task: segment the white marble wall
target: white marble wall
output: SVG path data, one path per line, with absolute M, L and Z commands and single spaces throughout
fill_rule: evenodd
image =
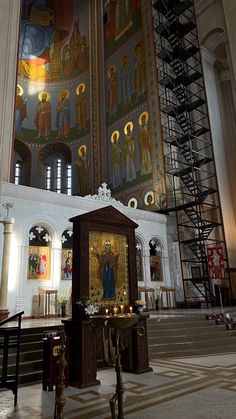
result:
M 38 293 L 38 286 L 49 286 L 57 289 L 61 289 L 71 285 L 71 281 L 61 280 L 60 278 L 61 274 L 60 270 L 61 264 L 61 236 L 64 230 L 70 226 L 69 219 L 74 216 L 106 206 L 109 203 L 104 203 L 86 198 L 74 197 L 56 194 L 51 192 L 2 182 L 2 197 L 3 201 L 12 202 L 13 206 L 9 216 L 14 217 L 15 221 L 12 239 L 12 248 L 10 270 L 8 304 L 8 308 L 13 311 L 19 308 L 24 309 L 26 316 L 32 316 L 32 306 L 33 296 Z M 174 267 L 170 265 L 170 240 L 175 230 L 173 224 L 168 227 L 168 217 L 147 211 L 137 210 L 123 206 L 115 207 L 138 224 L 136 232 L 139 239 L 142 245 L 143 263 L 143 285 L 151 287 L 155 287 L 159 285 L 174 286 L 175 278 L 172 276 L 175 271 Z M 52 259 L 51 268 L 50 281 L 31 280 L 27 280 L 28 248 L 29 240 L 28 236 L 30 228 L 35 225 L 40 225 L 46 227 L 51 237 L 51 253 Z M 150 278 L 149 257 L 149 250 L 148 243 L 152 238 L 157 239 L 160 244 L 163 267 L 163 282 L 151 282 Z M 0 255 L 2 251 L 0 243 Z

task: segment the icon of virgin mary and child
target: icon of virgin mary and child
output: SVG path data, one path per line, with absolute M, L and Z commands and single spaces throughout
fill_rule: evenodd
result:
M 103 291 L 103 299 L 114 299 L 116 296 L 116 288 L 117 268 L 119 256 L 114 254 L 111 248 L 111 244 L 109 240 L 105 240 L 105 250 L 101 253 L 96 253 L 96 256 L 99 262 L 100 267 L 100 271 L 102 275 Z

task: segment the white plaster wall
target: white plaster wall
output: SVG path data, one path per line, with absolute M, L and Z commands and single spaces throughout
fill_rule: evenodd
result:
M 15 219 L 12 240 L 12 249 L 10 269 L 8 307 L 12 311 L 19 309 L 24 309 L 26 316 L 32 316 L 32 304 L 33 296 L 38 293 L 38 286 L 49 286 L 57 289 L 61 289 L 71 285 L 71 281 L 60 281 L 61 253 L 61 236 L 64 230 L 70 226 L 68 219 L 74 216 L 109 205 L 109 203 L 105 203 L 85 198 L 62 195 L 51 192 L 2 182 L 2 198 L 3 202 L 10 202 L 14 203 L 9 215 Z M 139 225 L 136 231 L 137 235 L 141 242 L 145 256 L 143 260 L 144 285 L 153 287 L 160 285 L 173 286 L 174 282 L 172 275 L 173 269 L 169 266 L 168 222 L 168 217 L 147 211 L 137 210 L 123 206 L 117 206 L 116 208 Z M 52 260 L 51 269 L 51 281 L 27 280 L 28 248 L 28 235 L 30 228 L 34 225 L 41 225 L 47 228 L 51 237 Z M 163 283 L 155 283 L 150 281 L 149 253 L 148 243 L 152 238 L 156 238 L 159 242 L 161 246 L 161 252 L 163 264 L 163 275 L 164 279 Z

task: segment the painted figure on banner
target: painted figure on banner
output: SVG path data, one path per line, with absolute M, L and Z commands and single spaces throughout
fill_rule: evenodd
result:
M 116 1 L 115 6 L 115 40 L 116 40 L 121 36 L 131 27 L 132 23 L 132 17 L 130 0 L 123 0 L 119 1 Z
M 113 65 L 109 68 L 108 73 L 108 111 L 110 116 L 114 115 L 115 114 L 117 110 L 118 94 L 118 79 L 115 66 Z
M 161 264 L 161 260 L 160 256 L 156 255 L 157 256 L 152 255 L 154 256 L 150 256 L 150 267 L 151 281 L 162 281 L 162 273 Z
M 141 15 L 140 0 L 105 0 L 104 8 L 107 18 L 105 25 L 105 39 L 111 39 L 115 42 L 119 41 L 122 36 L 125 35 L 128 30 L 130 31 L 133 25 L 135 23 L 136 30 L 141 28 Z
M 39 101 L 36 108 L 35 124 L 37 131 L 37 135 L 36 139 L 44 138 L 48 140 L 48 136 L 51 130 L 51 105 L 49 101 L 50 99 L 50 95 L 46 92 L 42 92 L 38 94 Z
M 62 52 L 62 63 L 63 71 L 64 75 L 71 75 L 74 69 L 74 64 L 71 58 L 70 51 L 70 49 L 68 45 L 65 45 Z
M 139 120 L 139 126 L 140 124 L 139 132 L 139 136 L 140 158 L 140 162 L 141 174 L 144 175 L 152 173 L 151 152 L 151 143 L 149 127 L 148 120 L 148 116 L 149 118 L 148 112 L 144 112 L 140 115 Z
M 56 120 L 56 126 L 58 131 L 57 138 L 58 139 L 59 137 L 63 137 L 67 138 L 70 131 L 70 108 L 69 95 L 69 91 L 65 90 L 63 90 L 58 94 L 59 101 L 56 108 L 57 113 Z
M 65 252 L 65 254 L 63 254 L 63 263 L 64 261 L 62 269 L 63 273 L 63 279 L 72 279 L 72 251 L 70 250 L 69 249 L 66 253 L 66 249 L 63 249 L 63 253 Z
M 17 85 L 16 96 L 15 109 L 16 107 L 15 114 L 15 131 L 18 136 L 22 136 L 22 125 L 23 121 L 27 118 L 27 114 L 26 103 L 28 99 L 28 97 L 24 99 L 22 98 L 24 91 L 23 93 L 23 88 L 19 85 Z
M 81 83 L 76 89 L 76 93 L 78 96 L 77 100 L 76 101 L 76 122 L 78 130 L 81 131 L 81 130 L 86 128 L 86 95 L 85 90 L 86 88 L 84 83 Z
M 128 61 L 128 55 L 126 54 L 122 57 L 121 62 L 120 80 L 121 86 L 121 102 L 123 106 L 126 106 L 131 103 L 132 89 L 132 85 L 131 70 L 130 65 Z
M 146 73 L 144 56 L 144 47 L 142 43 L 140 43 L 136 45 L 135 50 L 135 80 L 134 78 L 135 90 L 137 99 L 139 98 L 138 97 L 145 93 L 146 87 Z
M 55 12 L 50 8 L 49 8 L 46 0 L 24 0 L 22 7 L 22 15 L 19 48 L 19 53 L 18 57 L 20 61 L 22 70 L 24 71 L 25 75 L 34 78 L 38 78 L 47 79 L 50 73 L 51 57 L 51 49 L 54 41 L 55 25 Z
M 87 43 L 87 37 L 84 35 L 83 34 L 80 46 L 80 52 L 79 65 L 79 69 L 82 70 L 86 69 L 88 67 L 89 61 L 89 51 Z
M 81 36 L 79 26 L 79 22 L 74 22 L 74 28 L 70 41 L 70 56 L 73 63 L 74 69 L 78 69 L 79 64 L 80 52 Z
M 47 247 L 35 247 L 29 246 L 28 272 L 28 279 L 48 279 L 49 269 L 49 248 Z
M 125 125 L 124 130 L 125 137 L 124 138 L 124 151 L 125 155 L 126 173 L 126 178 L 127 182 L 130 182 L 136 178 L 136 159 L 135 140 L 133 130 L 133 123 L 130 121 Z
M 111 153 L 112 167 L 112 178 L 113 188 L 115 188 L 121 185 L 122 181 L 121 174 L 121 148 L 120 144 L 119 139 L 120 134 L 119 131 L 114 131 L 111 136 L 112 149 Z
M 104 251 L 101 253 L 95 252 L 96 256 L 99 262 L 100 269 L 102 282 L 103 286 L 103 299 L 114 299 L 116 296 L 116 285 L 117 271 L 119 255 L 114 255 L 111 245 L 110 241 L 106 240 L 104 247 Z
M 216 246 L 208 247 L 207 251 L 207 255 L 208 265 L 209 275 L 211 279 L 219 279 L 224 278 L 224 254 L 222 246 L 218 245 L 214 245 Z
M 87 147 L 84 143 L 78 150 L 78 153 L 79 159 L 75 161 L 76 167 L 77 165 L 77 170 L 79 183 L 80 195 L 83 196 L 89 193 L 88 178 L 89 159 L 88 158 Z

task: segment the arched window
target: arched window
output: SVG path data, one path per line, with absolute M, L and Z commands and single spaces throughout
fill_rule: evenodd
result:
M 66 169 L 66 185 L 67 195 L 71 195 L 72 189 L 72 169 L 71 164 L 67 164 Z
M 52 182 L 52 173 L 51 166 L 48 164 L 46 167 L 46 190 L 51 190 Z
M 14 181 L 15 184 L 18 185 L 22 184 L 22 163 L 21 161 L 17 161 L 15 164 Z
M 61 193 L 62 177 L 62 169 L 61 171 L 62 165 L 62 161 L 61 159 L 57 159 L 56 174 L 56 191 L 57 193 Z

